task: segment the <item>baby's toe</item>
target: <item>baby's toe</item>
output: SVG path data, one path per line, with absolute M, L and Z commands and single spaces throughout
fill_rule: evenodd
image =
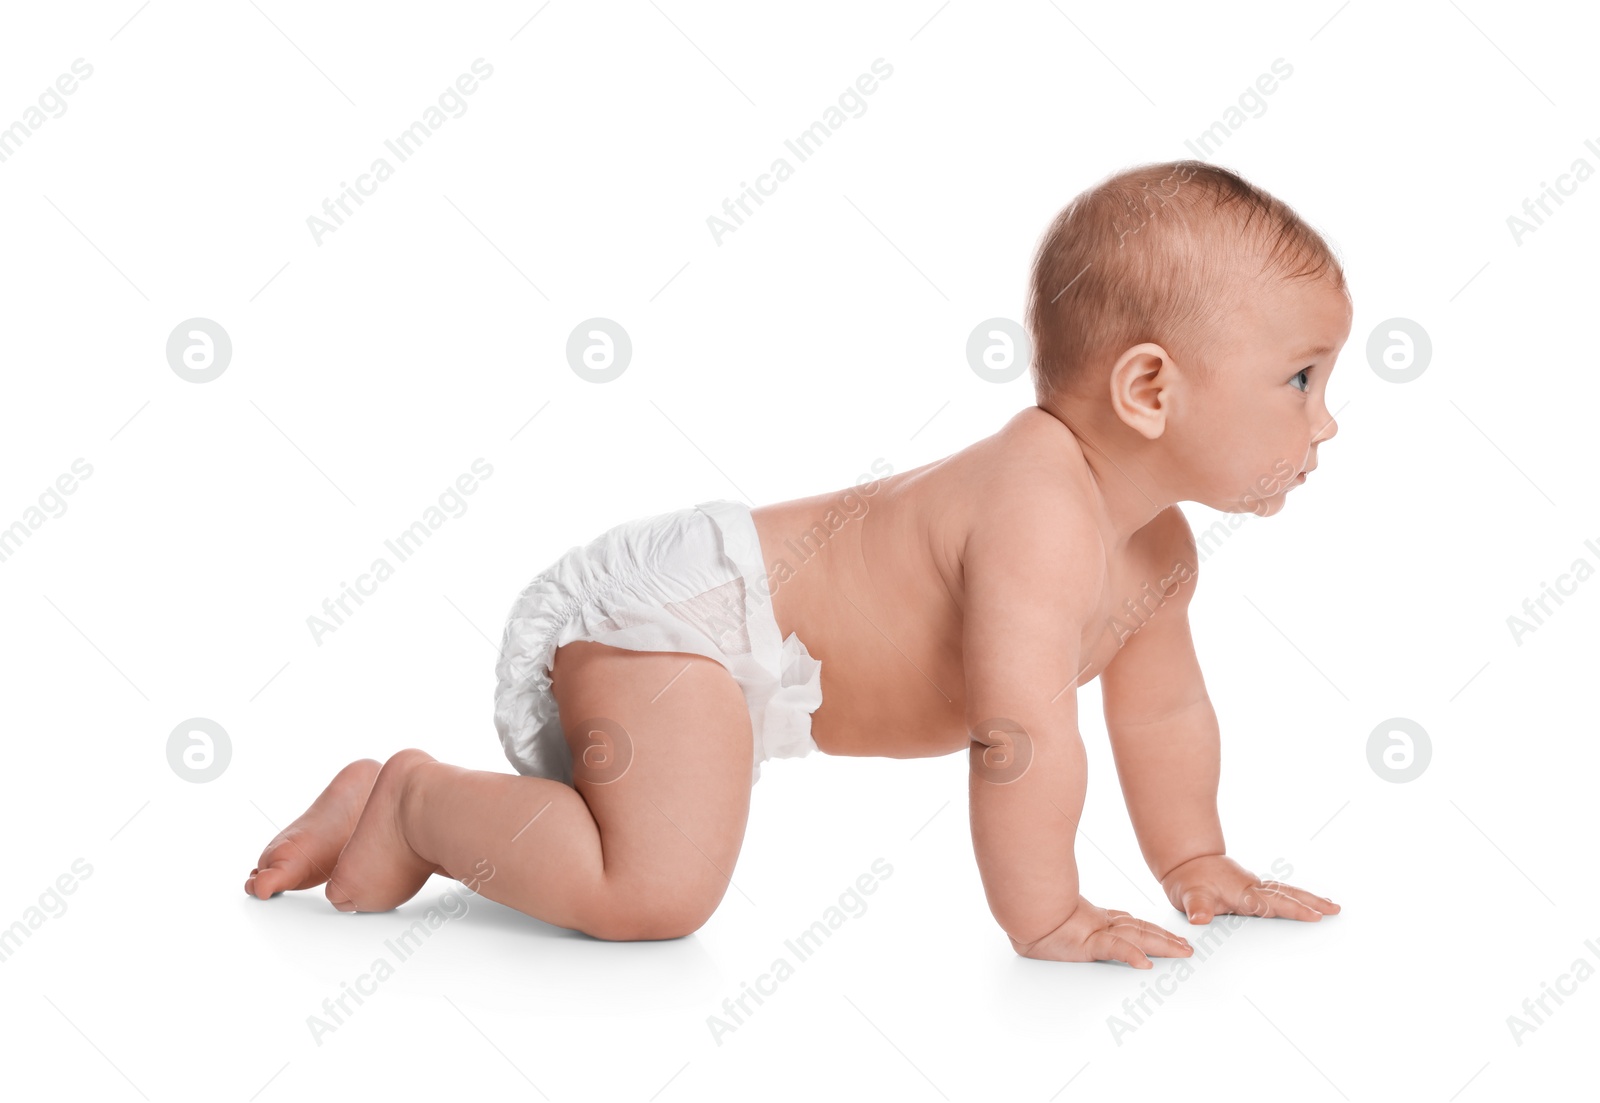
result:
M 291 839 L 286 839 L 269 848 L 263 855 L 247 884 L 247 891 L 264 900 L 280 892 L 313 887 L 327 879 L 327 875 L 319 871 L 305 850 Z

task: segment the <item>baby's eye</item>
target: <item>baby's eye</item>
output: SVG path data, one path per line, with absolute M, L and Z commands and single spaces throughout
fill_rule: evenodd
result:
M 1303 392 L 1307 390 L 1309 386 L 1308 369 L 1303 369 L 1291 378 L 1291 385 L 1294 385 Z M 1295 382 L 1303 379 L 1303 383 L 1297 383 Z

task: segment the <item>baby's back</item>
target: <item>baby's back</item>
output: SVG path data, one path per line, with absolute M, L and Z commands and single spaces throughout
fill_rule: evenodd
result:
M 774 595 L 774 613 L 783 637 L 794 631 L 821 665 L 823 703 L 812 716 L 812 735 L 819 748 L 828 754 L 912 757 L 943 755 L 966 749 L 970 739 L 964 716 L 963 612 L 966 604 L 962 555 L 969 534 L 996 494 L 1037 496 L 1042 514 L 1070 513 L 1065 522 L 1105 529 L 1093 506 L 1088 469 L 1076 440 L 1061 422 L 1035 406 L 1014 416 L 1000 431 L 942 460 L 884 478 L 861 489 L 831 492 L 752 510 Z M 1078 584 L 1097 588 L 1096 614 L 1082 626 L 1082 670 L 1063 672 L 1062 687 L 1096 678 L 1118 649 L 1115 634 L 1109 631 L 1112 595 L 1136 590 L 1142 562 L 1159 554 L 1149 540 L 1134 540 L 1125 556 L 1108 556 L 1106 572 L 1098 579 Z M 1041 590 L 1073 574 L 1064 569 L 1061 578 L 1038 580 Z

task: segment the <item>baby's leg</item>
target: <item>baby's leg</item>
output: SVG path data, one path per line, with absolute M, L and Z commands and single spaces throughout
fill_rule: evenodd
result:
M 386 763 L 328 885 L 328 897 L 343 910 L 388 910 L 414 895 L 433 871 L 444 871 L 488 897 L 553 924 L 607 939 L 656 939 L 685 936 L 705 923 L 726 892 L 746 827 L 751 789 L 752 727 L 743 694 L 726 669 L 710 659 L 689 654 L 632 651 L 581 641 L 557 649 L 552 686 L 577 767 L 574 788 L 545 779 L 464 769 L 435 761 L 420 751 L 404 751 Z M 632 745 L 622 776 L 604 782 L 605 769 L 581 765 L 595 718 L 621 725 Z

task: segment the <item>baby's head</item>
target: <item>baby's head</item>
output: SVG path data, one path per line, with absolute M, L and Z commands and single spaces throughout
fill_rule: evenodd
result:
M 1326 379 L 1350 331 L 1351 307 L 1342 268 L 1326 241 L 1286 205 L 1225 169 L 1193 160 L 1141 166 L 1113 175 L 1073 199 L 1048 228 L 1034 263 L 1027 312 L 1037 404 L 1057 415 L 1095 447 L 1100 435 L 1136 433 L 1144 462 L 1181 481 L 1181 497 L 1228 511 L 1275 512 L 1302 472 L 1316 465 L 1315 446 L 1337 431 L 1325 404 Z

